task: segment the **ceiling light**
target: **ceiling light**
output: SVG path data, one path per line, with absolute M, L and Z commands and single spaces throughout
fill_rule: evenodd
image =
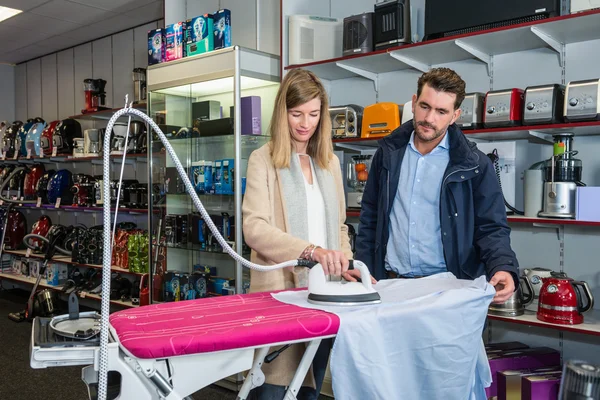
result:
M 22 12 L 22 10 L 15 9 L 11 8 L 8 7 L 0 6 L 0 21 L 2 21 L 12 17 Z

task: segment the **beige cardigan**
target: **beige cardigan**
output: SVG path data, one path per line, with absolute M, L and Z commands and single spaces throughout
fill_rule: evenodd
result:
M 246 189 L 243 202 L 243 232 L 245 241 L 252 250 L 251 261 L 263 265 L 270 265 L 299 258 L 302 252 L 310 243 L 289 234 L 289 225 L 279 175 L 272 162 L 270 154 L 270 143 L 252 152 L 248 162 Z M 304 351 L 304 345 L 295 345 L 282 352 L 273 363 L 263 365 L 267 383 L 286 386 L 290 383 Z M 279 269 L 274 271 L 262 272 L 251 270 L 250 292 L 258 292 L 287 289 L 296 287 L 299 277 L 290 269 Z M 342 250 L 348 259 L 353 257 L 350 245 L 346 223 L 346 208 L 342 177 L 339 160 L 335 154 L 329 165 L 329 170 L 333 175 L 337 188 L 339 210 L 340 242 L 336 250 Z M 303 385 L 314 386 L 314 380 L 310 372 Z

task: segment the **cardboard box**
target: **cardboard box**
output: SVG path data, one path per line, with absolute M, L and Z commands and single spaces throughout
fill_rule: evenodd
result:
M 501 371 L 496 374 L 497 380 L 497 392 L 498 400 L 521 400 L 522 396 L 522 382 L 525 376 L 541 376 L 561 373 L 561 369 L 558 365 L 553 367 L 535 368 L 531 369 L 511 370 Z
M 513 350 L 491 354 L 488 354 L 488 358 L 492 376 L 492 383 L 490 387 L 485 389 L 487 397 L 498 396 L 498 372 L 502 371 L 532 368 L 540 368 L 560 365 L 560 353 L 553 349 L 546 347 L 533 348 L 517 350 Z
M 555 374 L 548 374 L 523 377 L 521 385 L 521 400 L 557 400 L 558 398 L 562 374 L 560 372 Z
M 186 50 L 184 42 L 184 37 L 186 29 L 186 22 L 179 22 L 167 26 L 165 29 L 166 45 L 166 50 L 165 61 L 171 61 L 175 60 L 180 59 L 186 56 Z
M 166 46 L 165 31 L 162 27 L 158 29 L 148 31 L 148 65 L 152 65 L 160 63 L 165 60 L 165 48 Z
M 187 20 L 186 23 L 185 40 L 187 56 L 191 56 L 208 52 L 214 50 L 213 18 L 213 14 L 205 14 Z
M 227 9 L 223 9 L 216 12 L 213 16 L 214 38 L 214 50 L 232 46 L 231 37 L 231 11 Z

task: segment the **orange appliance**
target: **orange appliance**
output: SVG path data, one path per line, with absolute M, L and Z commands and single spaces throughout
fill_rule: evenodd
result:
M 362 130 L 362 137 L 364 138 L 383 137 L 389 134 L 395 129 L 401 125 L 402 106 L 398 104 L 390 102 L 383 102 L 366 106 L 363 111 Z

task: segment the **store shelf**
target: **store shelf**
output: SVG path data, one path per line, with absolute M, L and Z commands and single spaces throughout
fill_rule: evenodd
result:
M 230 255 L 226 251 L 222 250 L 205 250 L 201 249 L 199 244 L 189 244 L 182 246 L 162 244 L 158 247 L 163 247 L 171 249 L 175 249 L 189 251 L 193 251 L 202 253 L 217 254 Z M 244 251 L 242 256 L 250 256 L 250 251 Z M 231 243 L 230 242 L 230 246 L 235 249 L 235 244 Z
M 16 275 L 8 273 L 0 273 L 0 279 L 6 279 L 14 281 L 28 284 L 33 285 L 35 284 L 36 278 L 29 277 L 20 275 Z M 110 303 L 116 305 L 124 307 L 133 308 L 138 307 L 137 305 L 133 305 L 130 301 L 110 300 Z M 101 296 L 94 294 L 87 293 L 83 291 L 79 293 L 79 297 L 83 299 L 84 298 L 95 299 L 93 300 L 101 301 Z M 62 291 L 63 286 L 54 286 L 46 284 L 42 278 L 38 287 L 46 288 L 58 291 Z
M 600 227 L 600 222 L 596 221 L 587 221 L 571 219 L 547 218 L 524 217 L 520 216 L 508 216 L 508 222 L 515 223 L 526 223 L 546 225 L 566 225 L 589 226 L 595 226 Z
M 96 207 L 85 207 L 66 205 L 61 205 L 58 209 L 53 205 L 44 204 L 39 207 L 35 204 L 23 204 L 16 207 L 21 209 L 38 210 L 60 211 L 73 212 L 103 213 L 103 207 L 100 206 Z M 137 214 L 148 214 L 148 209 L 146 208 L 135 209 L 129 208 L 119 208 L 118 213 L 130 214 L 134 215 Z M 111 210 L 112 213 L 116 212 L 114 206 Z M 160 210 L 154 210 L 154 213 L 160 213 Z
M 488 314 L 488 319 L 518 324 L 551 329 L 561 331 L 571 332 L 595 336 L 600 336 L 600 310 L 594 310 L 584 313 L 584 323 L 576 325 L 564 325 L 544 322 L 537 319 L 535 311 L 525 310 L 525 314 L 517 317 L 506 317 Z
M 99 165 L 103 163 L 103 156 L 85 157 L 75 157 L 65 154 L 66 155 L 61 155 L 46 157 L 33 156 L 28 158 L 20 156 L 16 159 L 12 158 L 0 159 L 0 165 L 32 164 L 41 163 L 76 163 L 83 162 L 87 163 L 91 162 L 96 164 L 97 160 Z M 126 162 L 147 162 L 147 153 L 139 153 L 137 154 L 126 154 Z M 110 155 L 111 162 L 121 162 L 122 158 L 122 154 L 117 155 Z M 158 155 L 165 154 L 165 151 L 153 153 L 153 154 Z
M 489 64 L 490 56 L 544 48 L 553 48 L 562 57 L 557 46 L 591 40 L 600 38 L 597 28 L 600 24 L 600 9 L 585 12 L 476 32 L 391 48 L 370 53 L 337 58 L 304 64 L 288 66 L 284 69 L 304 68 L 312 71 L 322 79 L 333 80 L 355 77 L 369 76 L 370 80 L 375 77 L 369 74 L 376 74 L 412 68 L 424 71 L 433 65 L 473 59 Z
M 88 264 L 82 264 L 71 261 L 71 258 L 67 256 L 56 256 L 52 258 L 53 262 L 66 264 L 75 266 L 79 267 L 101 269 L 104 267 L 102 265 Z M 142 273 L 137 273 L 132 271 L 115 266 L 111 266 L 111 271 L 125 274 L 132 275 L 140 276 L 145 275 Z M 8 254 L 23 257 L 27 257 L 27 250 L 4 250 L 4 254 Z M 28 256 L 31 258 L 43 259 L 45 255 L 38 253 L 32 253 Z
M 120 110 L 124 107 L 120 107 L 121 108 L 117 108 L 102 110 L 97 112 L 87 113 L 76 115 L 68 117 L 72 119 L 83 120 L 92 120 L 101 119 L 106 120 L 110 119 L 115 112 Z M 137 104 L 133 104 L 132 108 L 137 109 L 146 110 L 146 103 L 141 103 Z M 132 116 L 132 118 L 137 118 L 136 116 Z M 123 106 L 126 104 L 123 102 Z

